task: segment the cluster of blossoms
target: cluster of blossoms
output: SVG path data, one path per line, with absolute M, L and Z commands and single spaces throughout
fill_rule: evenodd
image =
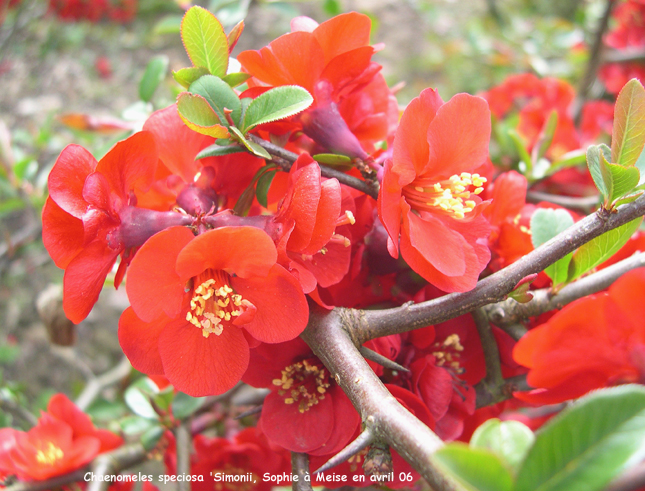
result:
M 309 454 L 314 469 L 328 460 L 361 433 L 361 418 L 333 375 L 299 336 L 308 324 L 310 309 L 361 308 L 431 300 L 447 293 L 472 291 L 481 276 L 506 267 L 533 249 L 529 224 L 536 210 L 558 206 L 527 203 L 527 177 L 488 157 L 492 115 L 499 120 L 519 110 L 519 131 L 530 153 L 540 142 L 552 112 L 558 116 L 546 157 L 555 159 L 611 131 L 612 107 L 600 102 L 584 111 L 582 130 L 577 130 L 569 110 L 575 93 L 565 82 L 519 74 L 480 97 L 460 93 L 444 103 L 436 90 L 426 89 L 400 115 L 396 100 L 371 56 L 380 48 L 369 44 L 370 20 L 363 14 L 347 13 L 319 25 L 307 17 L 294 18 L 291 31 L 258 51 L 244 51 L 238 56 L 248 88 L 240 93 L 225 89 L 249 105 L 280 87 L 302 86 L 313 102 L 299 113 L 263 122 L 231 142 L 254 149 L 253 153 L 208 153 L 224 136 L 233 138 L 235 111 L 214 101 L 212 112 L 221 111 L 220 124 L 196 123 L 174 105 L 153 113 L 139 132 L 118 143 L 99 162 L 81 146 L 70 145 L 60 154 L 49 176 L 49 196 L 43 211 L 43 240 L 56 265 L 65 270 L 63 307 L 68 318 L 78 324 L 88 316 L 112 270 L 116 288 L 124 281 L 130 304 L 119 321 L 119 342 L 134 368 L 156 379 L 163 377 L 178 390 L 193 396 L 221 395 L 240 382 L 268 390 L 256 428 L 246 428 L 227 438 L 195 437 L 191 474 L 205 476 L 212 487 L 212 475 L 254 476 L 246 488 L 224 480 L 216 489 L 269 489 L 276 484 L 261 477 L 290 471 L 287 451 Z M 627 276 L 605 293 L 574 303 L 516 343 L 507 332 L 492 326 L 505 378 L 525 374 L 535 390 L 518 396 L 513 409 L 523 404 L 561 402 L 602 386 L 642 380 L 645 369 L 641 313 L 628 308 L 645 289 L 642 269 Z M 393 397 L 444 440 L 468 439 L 477 423 L 500 413 L 504 407 L 476 411 L 476 386 L 486 375 L 484 354 L 473 316 L 467 314 L 439 324 L 366 342 L 365 347 L 404 368 L 400 370 L 369 363 Z M 3 436 L 0 471 L 27 479 L 42 479 L 55 474 L 31 472 L 15 451 L 33 441 L 33 458 L 57 463 L 56 473 L 82 466 L 104 449 L 95 430 L 60 429 L 50 438 L 43 428 L 55 425 L 48 417 L 24 437 L 11 430 Z M 250 144 L 261 139 L 275 141 L 298 156 L 284 173 Z M 408 486 L 419 475 L 393 450 L 394 479 L 386 484 L 393 489 Z M 367 459 L 367 449 L 334 469 L 337 475 L 359 476 Z M 337 179 L 322 176 L 319 154 L 344 156 Z M 381 184 L 377 200 L 347 182 Z M 170 442 L 165 461 L 169 473 L 176 470 L 174 444 Z M 594 183 L 587 174 L 575 169 L 584 192 Z M 593 360 L 583 356 L 593 342 L 604 354 Z M 179 100 L 209 102 L 205 91 Z M 548 286 L 550 279 L 542 273 L 532 286 Z M 329 482 L 320 477 L 319 484 L 336 488 L 348 482 Z M 241 32 L 229 34 L 229 52 Z M 372 485 L 368 479 L 352 483 L 353 487 Z M 622 318 L 619 329 L 607 319 Z M 559 183 L 557 173 L 548 185 Z
M 113 22 L 126 23 L 132 21 L 136 15 L 138 8 L 138 0 L 49 0 L 49 11 L 58 18 L 65 21 L 78 21 L 87 20 L 91 22 L 98 22 L 104 20 L 109 20 Z

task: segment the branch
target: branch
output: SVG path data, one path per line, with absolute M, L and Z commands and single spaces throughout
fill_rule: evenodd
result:
M 484 379 L 479 383 L 490 392 L 495 392 L 502 386 L 504 382 L 501 369 L 500 355 L 496 340 L 492 332 L 488 316 L 484 309 L 478 308 L 473 311 L 472 314 L 478 332 L 484 355 L 486 373 Z
M 625 273 L 633 269 L 645 266 L 645 253 L 639 253 L 583 278 L 562 288 L 557 294 L 553 295 L 550 289 L 544 289 L 533 291 L 533 299 L 527 303 L 521 304 L 510 298 L 501 302 L 484 307 L 489 319 L 496 325 L 502 328 L 516 324 L 524 320 L 555 309 L 561 309 L 566 305 L 578 299 L 605 289 Z
M 323 362 L 359 413 L 366 429 L 369 429 L 377 440 L 385 441 L 416 469 L 436 491 L 449 491 L 463 489 L 439 471 L 433 462 L 433 453 L 443 445 L 441 439 L 407 410 L 391 395 L 360 354 L 345 329 L 351 328 L 360 319 L 350 314 L 360 312 L 347 309 L 336 309 L 330 312 L 312 311 L 309 324 L 301 336 Z
M 538 203 L 544 201 L 571 209 L 578 210 L 588 213 L 598 206 L 600 202 L 599 196 L 572 197 L 568 196 L 555 195 L 543 192 L 531 190 L 527 192 L 527 201 L 531 203 Z
M 86 410 L 98 395 L 106 388 L 118 382 L 127 376 L 130 372 L 132 367 L 127 357 L 124 356 L 121 360 L 118 365 L 97 377 L 91 379 L 77 399 L 75 403 L 82 411 Z
M 10 414 L 16 418 L 22 420 L 27 429 L 36 425 L 38 420 L 31 412 L 10 398 L 7 394 L 0 392 L 0 409 Z
M 357 346 L 371 339 L 404 332 L 449 320 L 483 306 L 503 300 L 525 276 L 542 271 L 548 266 L 586 243 L 608 231 L 616 228 L 645 214 L 645 196 L 641 196 L 633 202 L 623 206 L 613 213 L 603 210 L 583 218 L 563 232 L 507 267 L 479 281 L 474 289 L 468 292 L 448 294 L 439 298 L 416 304 L 387 309 L 365 311 L 349 309 L 335 309 L 341 315 L 354 317 L 356 322 L 347 328 Z
M 177 454 L 176 475 L 190 475 L 190 459 L 192 444 L 191 432 L 187 423 L 184 422 L 175 429 L 175 433 Z M 191 485 L 189 481 L 180 481 L 178 484 L 178 491 L 190 491 Z
M 608 63 L 615 62 L 619 63 L 624 62 L 641 61 L 645 60 L 645 50 L 641 47 L 636 48 L 632 47 L 630 48 L 608 50 L 603 58 L 603 61 Z
M 377 182 L 373 181 L 365 181 L 349 175 L 336 169 L 319 164 L 322 176 L 329 178 L 335 178 L 341 183 L 358 190 L 376 199 L 378 198 L 379 186 Z M 249 133 L 248 139 L 264 148 L 270 154 L 284 162 L 276 162 L 287 172 L 298 157 L 298 155 L 270 142 Z
M 292 491 L 312 491 L 312 486 L 310 481 L 309 464 L 309 459 L 308 454 L 292 452 L 291 455 L 292 471 L 292 475 L 296 476 L 299 478 L 293 481 L 292 486 Z M 309 476 L 309 480 L 305 480 L 305 476 Z

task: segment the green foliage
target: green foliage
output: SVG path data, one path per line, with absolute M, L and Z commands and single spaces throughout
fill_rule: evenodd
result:
M 531 235 L 533 246 L 538 247 L 573 225 L 573 219 L 567 211 L 560 209 L 537 209 L 531 217 Z M 555 286 L 565 282 L 568 276 L 568 268 L 573 254 L 568 254 L 545 269 L 545 273 L 552 279 Z
M 645 90 L 640 82 L 636 79 L 631 79 L 623 88 L 619 94 L 615 106 L 614 123 L 612 137 L 611 161 L 623 167 L 633 166 L 642 152 L 645 144 Z
M 230 111 L 230 117 L 235 124 L 239 124 L 239 120 L 241 115 L 241 103 L 239 98 L 233 89 L 228 84 L 218 77 L 210 75 L 205 75 L 190 85 L 189 92 L 194 94 L 201 95 L 208 103 L 215 112 L 219 120 L 221 125 L 230 126 L 226 113 L 227 110 Z
M 197 6 L 193 6 L 186 12 L 181 25 L 181 37 L 188 56 L 195 67 L 205 67 L 212 75 L 223 77 L 227 71 L 229 54 L 227 37 L 218 19 L 207 10 Z
M 533 432 L 525 425 L 517 421 L 501 421 L 498 419 L 494 418 L 487 421 L 477 428 L 471 437 L 470 446 L 474 448 L 488 449 L 500 458 L 505 465 L 515 473 L 535 439 Z
M 216 113 L 205 98 L 199 95 L 184 92 L 177 98 L 177 107 L 179 115 L 186 125 L 195 131 L 217 138 L 225 138 L 229 136 L 228 130 L 220 124 L 220 119 Z
M 159 85 L 164 79 L 168 70 L 169 58 L 165 55 L 159 55 L 152 58 L 148 64 L 139 85 L 139 95 L 140 99 L 146 102 L 150 102 L 154 93 Z
M 294 115 L 308 108 L 313 102 L 313 98 L 308 91 L 301 87 L 297 86 L 282 86 L 273 88 L 254 99 L 249 105 L 245 112 L 243 124 L 243 132 L 246 133 L 258 125 L 286 118 Z
M 182 392 L 178 392 L 172 401 L 172 414 L 177 419 L 184 419 L 190 416 L 203 406 L 206 401 L 206 397 L 192 397 Z
M 509 471 L 495 454 L 484 448 L 472 448 L 460 443 L 451 443 L 438 450 L 435 454 L 435 459 L 438 464 L 449 472 L 469 491 L 512 491 L 512 477 Z

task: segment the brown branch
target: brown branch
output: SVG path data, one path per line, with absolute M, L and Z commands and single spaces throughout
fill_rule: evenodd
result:
M 37 417 L 34 415 L 27 409 L 13 400 L 7 395 L 3 393 L 0 393 L 0 409 L 12 415 L 14 418 L 22 420 L 24 424 L 22 429 L 29 429 L 37 424 Z
M 128 376 L 132 368 L 128 358 L 124 356 L 119 363 L 119 364 L 102 374 L 91 379 L 77 399 L 75 403 L 82 411 L 86 410 L 98 395 L 106 388 L 118 382 Z
M 184 422 L 175 429 L 176 447 L 177 462 L 176 467 L 176 474 L 177 476 L 190 474 L 190 459 L 192 448 L 192 437 L 188 422 Z M 179 481 L 178 486 L 178 491 L 190 491 L 191 485 L 189 481 Z
M 484 309 L 481 308 L 473 310 L 472 314 L 479 336 L 484 355 L 486 373 L 484 378 L 480 383 L 491 392 L 495 392 L 504 382 L 501 369 L 500 355 L 496 340 L 493 334 L 488 317 Z
M 607 50 L 603 57 L 603 62 L 612 63 L 617 63 L 639 61 L 645 61 L 645 50 L 641 47 L 636 48 L 632 47 L 632 48 L 617 49 Z
M 297 476 L 297 481 L 295 478 L 292 483 L 292 491 L 312 491 L 312 486 L 310 481 L 309 462 L 309 458 L 307 454 L 293 452 L 291 453 L 292 473 L 293 476 Z
M 358 347 L 371 339 L 404 332 L 449 320 L 483 306 L 503 300 L 516 286 L 520 280 L 531 274 L 538 273 L 554 262 L 586 243 L 608 231 L 625 224 L 645 214 L 645 195 L 613 212 L 603 210 L 582 219 L 563 232 L 507 267 L 479 281 L 473 290 L 462 293 L 452 293 L 439 298 L 416 304 L 381 310 L 355 311 L 348 309 L 336 309 L 339 314 L 356 318 L 356 322 L 348 327 L 349 332 Z
M 477 409 L 498 403 L 511 398 L 516 391 L 527 391 L 533 389 L 526 383 L 526 375 L 519 375 L 506 379 L 502 379 L 501 383 L 495 386 L 487 385 L 479 383 L 475 386 L 476 398 L 476 407 Z
M 562 206 L 570 209 L 582 211 L 588 213 L 598 206 L 600 202 L 599 196 L 572 197 L 568 196 L 555 195 L 543 192 L 531 190 L 527 192 L 527 201 L 531 203 L 538 203 L 544 201 Z
M 322 176 L 329 178 L 335 178 L 341 183 L 358 190 L 376 199 L 378 198 L 379 188 L 378 182 L 372 181 L 365 181 L 349 175 L 336 169 L 322 165 L 320 165 Z M 251 134 L 246 137 L 262 147 L 273 157 L 277 157 L 276 163 L 287 172 L 298 157 L 298 155 L 270 142 Z
M 603 290 L 607 288 L 626 272 L 636 268 L 645 266 L 645 253 L 639 253 L 583 278 L 562 288 L 557 294 L 553 295 L 550 289 L 544 289 L 533 291 L 533 299 L 527 303 L 521 304 L 510 298 L 501 302 L 484 307 L 489 319 L 497 326 L 505 328 L 527 319 L 555 309 L 561 309 L 566 305 L 578 299 Z
M 436 491 L 443 491 L 463 489 L 437 469 L 433 462 L 433 453 L 443 445 L 441 439 L 407 410 L 391 395 L 360 354 L 345 329 L 352 328 L 358 320 L 352 313 L 359 312 L 346 309 L 336 309 L 330 312 L 312 311 L 309 324 L 301 336 L 330 371 L 334 378 L 347 395 L 361 416 L 363 423 L 374 435 L 376 439 L 386 442 L 411 464 Z

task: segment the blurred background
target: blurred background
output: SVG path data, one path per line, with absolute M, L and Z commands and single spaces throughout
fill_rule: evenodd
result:
M 46 178 L 60 151 L 71 142 L 85 146 L 98 159 L 118 140 L 139 127 L 153 111 L 173 103 L 179 90 L 170 72 L 189 65 L 178 31 L 183 11 L 194 3 L 177 0 L 0 0 L 0 404 L 16 403 L 34 410 L 44 405 L 54 391 L 77 395 L 90 379 L 117 365 L 122 355 L 116 335 L 119 314 L 128 303 L 123 291 L 105 289 L 99 303 L 87 320 L 75 328 L 65 321 L 59 304 L 62 273 L 53 263 L 42 245 L 40 215 L 46 196 Z M 526 72 L 562 78 L 577 88 L 584 73 L 593 36 L 607 2 L 592 0 L 415 0 L 333 0 L 307 1 L 216 0 L 197 2 L 217 15 L 227 31 L 244 18 L 246 27 L 233 55 L 245 49 L 258 49 L 288 30 L 291 18 L 304 14 L 320 22 L 342 12 L 356 10 L 371 16 L 373 42 L 386 45 L 376 56 L 390 85 L 397 88 L 397 98 L 402 108 L 425 87 L 437 87 L 444 100 L 462 91 L 476 94 L 502 82 L 509 74 Z M 109 398 L 97 400 L 92 411 L 100 420 L 101 410 L 114 403 Z M 0 410 L 0 427 L 6 425 L 5 414 Z M 103 413 L 114 416 L 114 406 Z

